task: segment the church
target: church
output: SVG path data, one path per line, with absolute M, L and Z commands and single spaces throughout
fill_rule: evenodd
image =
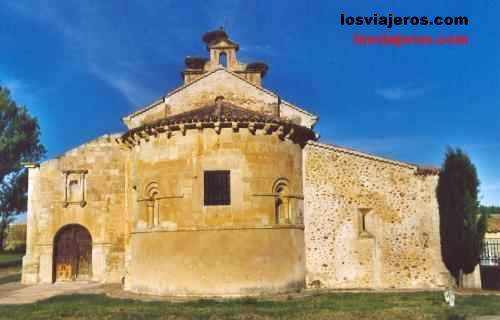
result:
M 27 250 L 23 260 L 22 280 L 24 284 L 52 283 L 68 281 L 93 281 L 103 283 L 121 283 L 124 289 L 132 292 L 158 295 L 239 296 L 296 291 L 311 288 L 347 289 L 440 288 L 449 285 L 450 277 L 441 259 L 438 207 L 435 192 L 438 176 L 438 169 L 389 159 L 339 146 L 322 143 L 314 129 L 318 116 L 266 89 L 261 83 L 269 68 L 263 62 L 243 63 L 237 57 L 239 46 L 221 29 L 202 35 L 208 53 L 207 57 L 186 57 L 182 85 L 135 112 L 122 118 L 127 131 L 102 136 L 51 160 L 26 165 L 29 171 L 27 229 Z

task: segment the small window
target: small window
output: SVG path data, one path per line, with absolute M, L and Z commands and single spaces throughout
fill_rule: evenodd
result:
M 230 171 L 204 171 L 204 206 L 217 205 L 230 205 Z

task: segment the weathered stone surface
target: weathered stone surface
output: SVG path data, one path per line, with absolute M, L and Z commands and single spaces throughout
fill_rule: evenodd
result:
M 303 230 L 292 226 L 280 228 L 262 228 L 251 227 L 198 229 L 189 231 L 183 230 L 172 231 L 134 232 L 131 236 L 131 258 L 125 288 L 134 292 L 176 295 L 254 295 L 266 292 L 285 292 L 304 288 L 304 277 Z
M 56 234 L 63 226 L 70 224 L 79 224 L 85 227 L 91 234 L 94 248 L 107 246 L 108 250 L 95 253 L 95 258 L 105 261 L 93 273 L 93 279 L 98 281 L 111 282 L 119 281 L 123 275 L 125 242 L 126 238 L 125 191 L 125 151 L 114 141 L 119 135 L 106 135 L 70 151 L 62 156 L 43 163 L 38 167 L 29 168 L 29 194 L 27 225 L 27 253 L 23 261 L 23 283 L 44 282 L 49 283 L 53 282 L 53 241 Z M 84 187 L 86 205 L 82 206 L 80 202 L 70 203 L 65 204 L 65 172 L 69 170 L 87 170 Z M 94 262 L 94 266 L 100 265 Z
M 417 166 L 384 159 L 343 148 L 316 143 L 309 143 L 305 149 L 304 162 L 304 203 L 307 282 L 310 286 L 318 285 L 331 288 L 420 288 L 444 286 L 448 284 L 447 272 L 441 260 L 439 230 L 439 218 L 435 191 L 437 175 L 422 176 L 416 174 L 418 170 Z M 365 226 L 364 231 L 362 219 L 365 214 Z
M 303 287 L 304 269 L 302 211 L 302 198 L 290 199 L 289 215 L 283 218 L 282 222 L 276 221 L 275 200 L 273 186 L 280 179 L 286 180 L 291 194 L 302 195 L 302 153 L 300 145 L 288 140 L 281 141 L 278 136 L 261 132 L 252 133 L 247 129 L 241 129 L 235 132 L 230 128 L 223 128 L 219 134 L 209 128 L 201 130 L 194 129 L 184 132 L 175 131 L 170 138 L 164 134 L 134 147 L 130 153 L 128 174 L 130 186 L 134 190 L 129 198 L 128 207 L 133 214 L 129 227 L 132 231 L 128 256 L 126 288 L 139 292 L 191 294 L 238 294 Z M 203 201 L 203 175 L 206 170 L 230 170 L 231 192 L 231 206 L 204 206 Z M 152 184 L 158 193 L 157 209 L 148 212 L 148 202 L 139 200 L 149 198 Z M 279 229 L 280 225 L 288 225 L 291 229 Z
M 206 74 L 195 81 L 185 86 L 181 87 L 144 109 L 138 111 L 124 118 L 123 119 L 129 128 L 134 128 L 149 122 L 160 119 L 168 115 L 173 115 L 202 107 L 209 104 L 213 103 L 218 96 L 223 96 L 225 101 L 228 101 L 238 106 L 265 113 L 272 113 L 278 101 L 278 96 L 263 88 L 256 86 L 235 74 L 225 69 L 217 69 Z M 280 113 L 281 117 L 293 120 L 306 127 L 311 127 L 317 121 L 317 117 L 283 100 L 280 103 Z

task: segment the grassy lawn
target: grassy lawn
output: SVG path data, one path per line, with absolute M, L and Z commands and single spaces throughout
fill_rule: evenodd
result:
M 20 281 L 21 277 L 21 272 L 22 260 L 23 254 L 12 253 L 0 252 L 0 285 L 5 283 L 12 282 Z
M 470 296 L 457 298 L 457 307 L 451 309 L 442 303 L 442 293 L 338 293 L 320 295 L 283 301 L 274 301 L 247 299 L 220 302 L 209 300 L 202 300 L 180 303 L 158 302 L 146 302 L 108 298 L 104 295 L 71 295 L 55 297 L 35 304 L 14 306 L 0 306 L 0 319 L 163 319 L 247 319 L 350 319 L 402 319 L 406 320 L 421 319 L 467 319 L 472 316 L 500 314 L 500 296 Z
M 438 319 L 459 320 L 481 315 L 500 315 L 500 296 L 457 296 L 457 307 L 451 309 L 443 303 L 442 293 L 431 293 L 336 293 L 289 299 L 282 301 L 273 301 L 251 298 L 221 302 L 210 300 L 201 300 L 181 303 L 159 302 L 147 302 L 110 298 L 104 295 L 70 295 L 54 297 L 34 304 L 11 306 L 0 305 L 0 319 L 167 319 L 171 320 L 198 319 L 216 320 L 221 319 L 243 319 L 247 320 L 274 319 L 313 319 L 317 320 L 330 319 L 350 320 L 359 319 L 402 319 L 406 320 L 427 319 Z M 22 255 L 0 253 L 0 284 L 20 281 L 21 263 Z
M 0 252 L 0 266 L 3 264 L 19 261 L 21 261 L 23 256 L 23 254 L 18 253 Z

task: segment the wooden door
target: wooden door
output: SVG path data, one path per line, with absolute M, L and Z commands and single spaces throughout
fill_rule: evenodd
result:
M 56 237 L 54 247 L 54 266 L 55 280 L 59 281 L 86 280 L 90 279 L 91 273 L 91 269 L 92 241 L 89 232 L 81 226 L 77 225 L 66 226 L 60 231 Z
M 77 248 L 77 269 L 76 278 L 84 280 L 90 280 L 91 270 L 92 244 L 92 242 L 89 233 L 83 228 L 75 231 L 75 236 Z

